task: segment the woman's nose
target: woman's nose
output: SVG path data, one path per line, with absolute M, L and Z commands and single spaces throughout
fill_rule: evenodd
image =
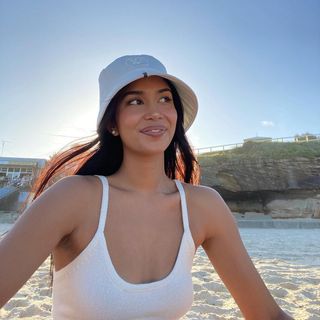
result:
M 159 110 L 159 106 L 158 108 L 157 104 L 152 104 L 154 105 L 149 105 L 146 114 L 145 113 L 146 118 L 162 118 L 162 114 Z
M 154 111 L 146 113 L 145 118 L 148 119 L 157 119 L 162 118 L 162 114 L 159 112 L 155 110 Z

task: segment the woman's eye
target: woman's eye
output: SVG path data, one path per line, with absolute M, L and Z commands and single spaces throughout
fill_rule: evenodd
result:
M 129 101 L 128 100 L 128 104 L 133 105 L 139 105 L 143 102 L 139 99 L 133 99 Z
M 126 103 L 129 105 L 139 105 L 143 104 L 143 101 L 142 100 L 138 98 L 135 98 L 130 100 Z M 172 100 L 173 99 L 168 96 L 164 96 L 159 99 L 159 101 L 162 103 L 168 103 L 172 101 Z
M 165 97 L 160 98 L 160 102 L 169 102 L 173 100 L 169 97 L 167 96 L 163 96 Z

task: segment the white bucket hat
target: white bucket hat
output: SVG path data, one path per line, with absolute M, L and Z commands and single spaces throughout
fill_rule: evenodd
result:
M 112 99 L 117 93 L 121 89 L 130 83 L 141 78 L 148 76 L 159 76 L 167 79 L 171 81 L 175 87 L 181 99 L 184 113 L 184 121 L 183 126 L 186 132 L 193 122 L 197 113 L 198 107 L 197 97 L 191 88 L 181 80 L 167 73 L 166 69 L 160 61 L 149 55 L 126 55 L 115 60 L 104 69 L 101 72 L 99 76 L 100 100 L 100 108 L 97 120 L 97 126 L 99 126 L 107 107 Z

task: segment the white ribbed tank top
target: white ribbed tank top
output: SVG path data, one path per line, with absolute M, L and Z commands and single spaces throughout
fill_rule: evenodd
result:
M 109 197 L 109 187 L 107 177 L 99 176 L 103 186 L 101 207 L 98 227 L 92 239 L 83 251 L 70 263 L 58 271 L 53 270 L 53 299 L 52 314 L 54 320 L 75 319 L 82 320 L 117 320 L 138 319 L 151 320 L 178 319 L 187 313 L 193 302 L 193 288 L 191 270 L 195 251 L 195 247 L 188 221 L 188 215 L 185 195 L 183 187 L 180 181 L 174 180 L 179 191 L 184 231 L 174 266 L 170 273 L 163 279 L 149 283 L 137 284 L 129 283 L 119 276 L 112 263 L 108 250 L 104 233 Z

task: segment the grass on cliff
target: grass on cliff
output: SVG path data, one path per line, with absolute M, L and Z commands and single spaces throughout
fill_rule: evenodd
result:
M 291 159 L 299 157 L 307 158 L 311 158 L 320 157 L 320 141 L 311 141 L 309 142 L 265 142 L 261 143 L 249 142 L 245 143 L 242 147 L 236 148 L 230 150 L 222 151 L 211 152 L 198 155 L 197 157 L 199 161 L 204 160 L 207 158 L 213 158 L 219 161 L 229 160 L 252 159 Z

